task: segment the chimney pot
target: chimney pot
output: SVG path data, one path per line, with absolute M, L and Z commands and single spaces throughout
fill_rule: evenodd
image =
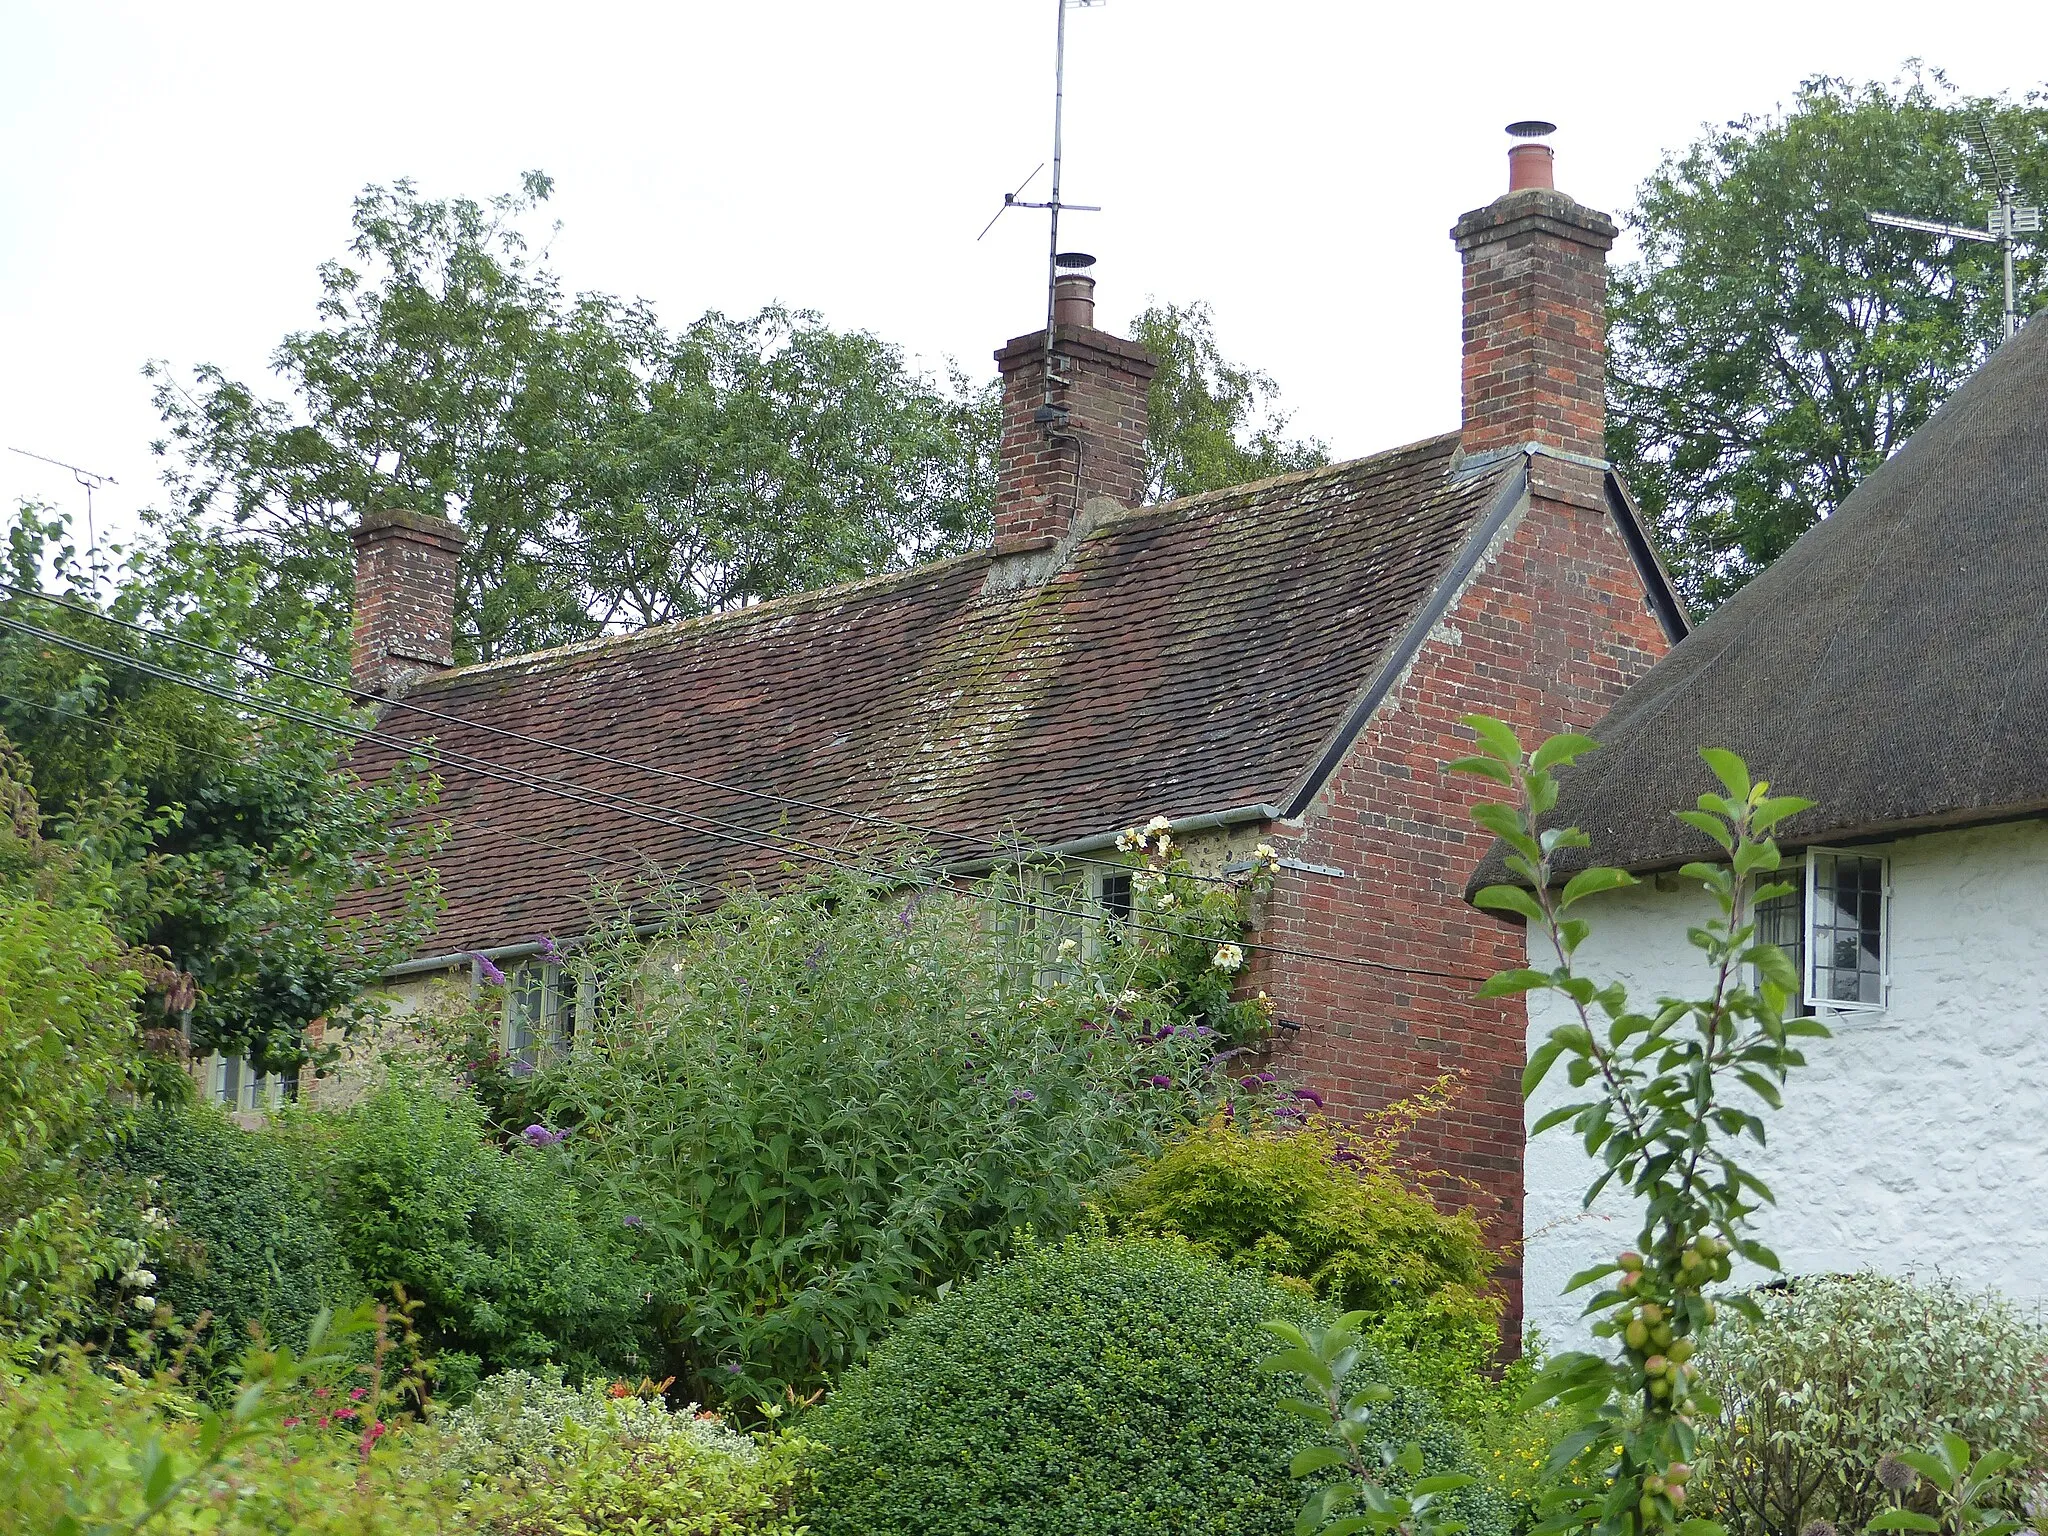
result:
M 1056 327 L 1094 328 L 1094 299 L 1095 282 L 1092 276 L 1079 272 L 1062 272 L 1057 277 L 1054 288 L 1053 316 Z
M 1551 145 L 1536 143 L 1518 143 L 1510 147 L 1509 156 L 1510 165 L 1509 190 L 1515 191 L 1533 188 L 1554 189 L 1554 153 Z

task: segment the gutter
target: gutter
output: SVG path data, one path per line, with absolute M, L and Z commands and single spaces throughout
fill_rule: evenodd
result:
M 1114 847 L 1121 830 L 1098 833 L 1056 844 L 1021 847 L 1010 852 L 941 865 L 943 875 L 978 874 L 1024 857 L 1055 858 L 1088 854 Z M 1252 803 L 1228 809 L 1170 820 L 1167 830 L 1172 834 L 1200 832 L 1259 822 L 1276 822 L 1286 819 L 1286 813 L 1278 806 L 1267 803 Z

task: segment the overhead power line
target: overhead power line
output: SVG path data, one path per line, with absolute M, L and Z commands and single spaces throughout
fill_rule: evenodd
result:
M 657 825 L 869 877 L 893 873 L 922 888 L 936 888 L 944 882 L 943 872 L 887 871 L 818 852 L 766 842 L 741 832 L 725 831 L 718 819 L 523 770 L 469 754 L 447 750 L 429 740 L 409 740 L 142 660 L 1 614 L 0 627 L 264 714 L 347 739 L 365 740 L 411 757 L 419 757 L 515 787 L 626 816 Z M 1483 976 L 1239 939 L 1240 949 L 1325 964 L 1465 982 L 1482 982 Z M 1069 915 L 1067 909 L 991 891 L 991 898 L 1013 908 L 1058 916 Z M 1130 919 L 1123 923 L 1128 930 L 1168 938 L 1183 937 L 1172 930 Z M 130 625 L 155 638 L 174 638 L 157 631 Z M 335 686 L 318 679 L 310 679 L 322 688 Z M 215 652 L 231 660 L 242 660 L 231 653 Z
M 37 601 L 156 640 L 169 643 L 277 677 L 282 677 L 348 696 L 360 703 L 378 703 L 429 719 L 589 761 L 640 772 L 789 809 L 797 809 L 929 839 L 938 844 L 972 844 L 957 857 L 963 862 L 985 858 L 995 862 L 1040 858 L 1087 866 L 1124 869 L 1120 860 L 1060 851 L 1042 844 L 985 844 L 977 835 L 826 804 L 642 762 L 443 711 L 400 697 L 386 701 L 326 678 L 120 618 L 80 603 L 0 580 L 0 592 Z M 1189 872 L 1192 878 L 1207 884 L 1229 885 L 1229 878 Z M 852 850 L 813 839 L 820 846 L 836 846 L 841 853 Z

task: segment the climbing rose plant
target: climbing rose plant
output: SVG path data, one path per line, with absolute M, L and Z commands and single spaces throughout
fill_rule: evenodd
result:
M 1476 904 L 1522 917 L 1556 955 L 1555 967 L 1502 971 L 1480 989 L 1484 997 L 1556 992 L 1570 1014 L 1531 1055 L 1523 1081 L 1531 1097 L 1560 1065 L 1577 1098 L 1542 1115 L 1531 1135 L 1569 1124 L 1602 1167 L 1585 1194 L 1588 1207 L 1610 1183 L 1627 1191 L 1643 1216 L 1636 1248 L 1574 1276 L 1566 1289 L 1600 1286 L 1585 1307 L 1595 1336 L 1620 1343 L 1614 1355 L 1574 1352 L 1556 1356 L 1539 1376 L 1531 1398 L 1561 1403 L 1577 1421 L 1551 1459 L 1559 1469 L 1584 1456 L 1605 1460 L 1602 1490 L 1587 1495 L 1571 1480 L 1554 1497 L 1539 1531 L 1590 1531 L 1596 1536 L 1642 1536 L 1674 1528 L 1684 1536 L 1715 1536 L 1720 1526 L 1685 1514 L 1700 1417 L 1715 1409 L 1690 1362 L 1700 1335 L 1716 1323 L 1719 1306 L 1705 1288 L 1729 1278 L 1736 1255 L 1770 1272 L 1779 1262 L 1749 1231 L 1749 1217 L 1771 1194 L 1737 1156 L 1743 1141 L 1765 1139 L 1758 1107 L 1776 1109 L 1788 1071 L 1805 1063 L 1793 1041 L 1829 1033 L 1817 1020 L 1785 1017 L 1798 980 L 1782 951 L 1756 939 L 1755 905 L 1794 887 L 1765 881 L 1781 864 L 1770 830 L 1813 802 L 1771 793 L 1732 752 L 1708 748 L 1701 754 L 1726 792 L 1701 794 L 1695 809 L 1675 813 L 1718 845 L 1724 858 L 1683 867 L 1713 898 L 1719 915 L 1688 931 L 1706 963 L 1709 988 L 1704 998 L 1661 998 L 1649 1009 L 1634 1006 L 1620 982 L 1600 983 L 1580 972 L 1575 959 L 1591 927 L 1571 910 L 1589 896 L 1635 883 L 1620 869 L 1593 866 L 1557 884 L 1558 851 L 1590 846 L 1583 831 L 1541 825 L 1559 798 L 1554 773 L 1597 747 L 1581 734 L 1553 735 L 1530 753 L 1503 721 L 1468 715 L 1480 751 L 1449 765 L 1508 789 L 1511 800 L 1474 807 L 1473 819 L 1505 842 L 1507 868 L 1519 883 L 1488 886 Z M 1727 1303 L 1752 1316 L 1755 1303 L 1740 1295 Z

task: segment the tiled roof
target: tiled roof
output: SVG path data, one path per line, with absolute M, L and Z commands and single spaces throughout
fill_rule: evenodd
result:
M 2048 813 L 2048 756 L 2039 748 L 2040 722 L 2048 716 L 2048 651 L 2041 639 L 2048 608 L 2048 318 L 2037 317 L 1993 354 L 1886 463 L 1628 690 L 1592 735 L 1604 745 L 1564 776 L 1553 822 L 1586 829 L 1593 846 L 1559 861 L 1564 869 L 1594 861 L 1651 870 L 1713 855 L 1713 845 L 1670 814 L 1716 786 L 1697 748 L 1720 745 L 1744 755 L 1754 775 L 1819 803 L 1777 830 L 1784 846 Z M 1505 875 L 1498 847 L 1474 875 L 1474 887 Z
M 625 796 L 744 827 L 771 845 L 797 838 L 854 849 L 881 834 L 832 812 L 859 812 L 945 831 L 951 857 L 1010 838 L 1051 845 L 1113 830 L 1161 811 L 1177 818 L 1290 798 L 1518 464 L 1453 478 L 1454 434 L 1361 460 L 1114 516 L 1088 535 L 1050 582 L 986 594 L 987 553 L 634 634 L 438 674 L 415 685 L 406 701 L 645 766 L 602 764 L 394 709 L 385 729 L 433 735 L 440 747 L 571 782 L 593 797 Z M 580 931 L 593 878 L 626 878 L 653 865 L 709 888 L 777 876 L 785 855 L 447 768 L 441 805 L 453 835 L 437 859 L 447 908 L 431 950 L 445 953 Z M 660 776 L 646 766 L 828 807 L 806 810 Z M 390 752 L 365 744 L 355 764 L 367 776 L 389 765 Z

